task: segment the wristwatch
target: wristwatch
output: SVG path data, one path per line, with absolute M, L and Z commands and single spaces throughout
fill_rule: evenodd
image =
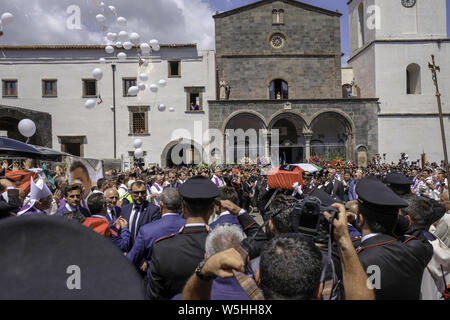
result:
M 203 267 L 206 262 L 206 260 L 202 260 L 204 261 L 201 261 L 195 270 L 195 273 L 198 278 L 203 281 L 210 281 L 215 279 L 217 277 L 215 276 L 207 276 L 201 273 Z

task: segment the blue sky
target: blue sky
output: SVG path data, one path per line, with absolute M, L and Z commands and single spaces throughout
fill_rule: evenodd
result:
M 349 56 L 349 41 L 348 12 L 348 8 L 347 4 L 348 0 L 303 0 L 299 2 L 301 2 L 309 4 L 333 11 L 340 10 L 338 11 L 344 15 L 341 18 L 342 50 L 345 56 Z M 256 2 L 256 0 L 204 0 L 219 11 L 223 12 Z M 450 0 L 447 0 L 447 17 L 450 16 Z M 450 34 L 450 19 L 447 18 L 447 33 Z M 384 0 L 387 1 L 401 1 L 399 0 Z

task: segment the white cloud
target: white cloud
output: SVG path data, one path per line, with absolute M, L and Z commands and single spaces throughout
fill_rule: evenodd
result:
M 0 38 L 0 44 L 19 45 L 48 44 L 103 44 L 105 34 L 101 32 L 95 16 L 103 11 L 95 4 L 98 0 L 0 0 L 0 14 L 4 12 L 12 12 L 16 18 L 12 25 L 4 27 L 4 36 Z M 138 32 L 141 36 L 141 42 L 156 38 L 162 43 L 197 43 L 200 49 L 214 49 L 214 23 L 212 17 L 215 11 L 209 4 L 201 0 L 103 0 L 107 7 L 111 5 L 116 7 L 118 16 L 124 16 L 128 21 L 127 32 Z M 81 30 L 71 30 L 67 28 L 66 22 L 70 15 L 66 11 L 70 5 L 78 5 L 81 10 Z M 106 15 L 112 32 L 120 31 L 112 14 L 107 9 Z

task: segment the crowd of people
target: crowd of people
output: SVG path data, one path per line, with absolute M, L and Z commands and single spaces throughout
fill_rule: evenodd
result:
M 8 171 L 31 171 L 31 161 L 27 160 L 23 164 L 15 163 L 13 169 L 5 160 L 0 175 L 0 219 L 19 219 L 25 216 L 52 216 L 74 220 L 111 241 L 141 276 L 142 287 L 148 299 L 212 299 L 229 300 L 292 299 L 450 299 L 450 204 L 448 184 L 444 168 L 433 163 L 422 168 L 402 162 L 387 165 L 372 161 L 367 168 L 358 168 L 349 163 L 342 165 L 321 164 L 324 169 L 314 172 L 304 172 L 292 188 L 280 189 L 271 188 L 264 168 L 248 165 L 163 168 L 135 168 L 126 172 L 109 170 L 94 185 L 83 162 L 75 161 L 66 172 L 60 165 L 51 170 L 45 164 L 35 179 L 31 179 L 29 189 L 20 188 L 5 177 Z M 374 270 L 380 272 L 369 279 Z

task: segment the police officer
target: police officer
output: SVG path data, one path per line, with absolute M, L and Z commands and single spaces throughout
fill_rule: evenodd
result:
M 150 266 L 150 277 L 147 291 L 149 299 L 170 299 L 182 291 L 185 284 L 196 268 L 204 258 L 206 238 L 210 229 L 207 223 L 214 210 L 214 204 L 218 205 L 225 210 L 238 217 L 239 223 L 248 237 L 254 236 L 260 247 L 267 240 L 257 224 L 246 211 L 229 201 L 219 201 L 215 199 L 219 194 L 219 188 L 208 178 L 201 176 L 196 176 L 181 185 L 178 191 L 183 199 L 182 203 L 184 216 L 187 222 L 178 233 L 159 239 L 154 243 Z
M 401 197 L 411 194 L 411 185 L 413 184 L 413 180 L 409 178 L 405 175 L 402 173 L 388 173 L 384 179 L 384 183 L 388 185 L 395 193 Z
M 356 187 L 359 211 L 357 225 L 361 229 L 362 237 L 357 252 L 363 268 L 367 271 L 375 290 L 376 298 L 380 300 L 413 299 L 419 299 L 422 277 L 424 270 L 433 255 L 433 248 L 419 232 L 411 236 L 394 237 L 394 232 L 399 218 L 398 210 L 405 207 L 409 205 L 375 177 L 368 177 L 361 180 Z

